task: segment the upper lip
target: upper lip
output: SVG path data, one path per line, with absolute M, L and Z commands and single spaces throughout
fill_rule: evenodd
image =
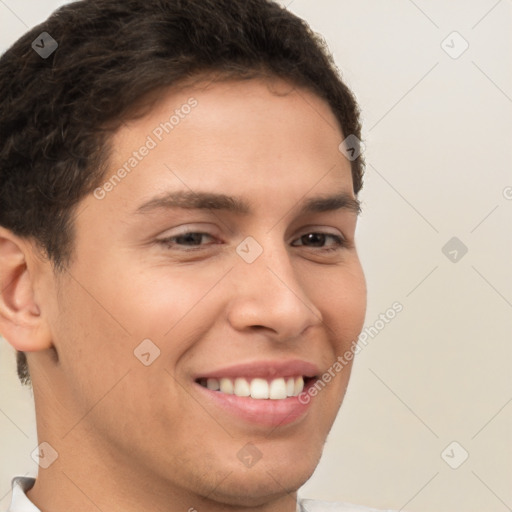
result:
M 319 374 L 319 370 L 316 364 L 303 360 L 294 359 L 292 360 L 264 360 L 247 363 L 243 363 L 216 369 L 196 375 L 196 379 L 220 378 L 224 377 L 231 378 L 241 377 L 270 379 L 284 377 L 293 377 L 297 376 L 314 377 Z

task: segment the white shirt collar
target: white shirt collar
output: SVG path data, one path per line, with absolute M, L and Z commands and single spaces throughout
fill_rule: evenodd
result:
M 35 482 L 35 478 L 27 477 L 15 477 L 12 481 L 12 497 L 11 504 L 7 512 L 41 512 L 29 499 L 26 494 L 33 486 Z M 315 500 L 299 500 L 302 505 L 297 504 L 297 512 L 326 512 L 330 511 L 335 512 L 380 512 L 376 510 L 349 504 L 320 502 Z
M 35 478 L 25 477 L 15 477 L 12 481 L 12 497 L 11 504 L 7 512 L 41 512 L 28 498 L 26 494 L 33 486 L 35 482 Z

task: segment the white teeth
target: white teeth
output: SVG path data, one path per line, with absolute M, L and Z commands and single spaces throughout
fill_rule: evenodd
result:
M 295 396 L 297 396 L 303 391 L 304 387 L 304 381 L 302 376 L 295 378 L 294 395 Z
M 221 390 L 220 389 L 220 384 L 218 380 L 213 378 L 209 378 L 211 379 L 207 379 L 207 383 L 206 384 L 208 389 L 215 391 Z
M 227 394 L 234 394 L 234 388 L 231 379 L 227 378 L 221 378 L 220 381 L 220 391 Z
M 235 379 L 234 390 L 234 394 L 241 397 L 247 397 L 251 395 L 251 389 L 246 379 L 242 378 L 237 378 Z
M 267 380 L 256 378 L 251 381 L 250 387 L 251 393 L 251 397 L 254 399 L 269 399 L 269 386 Z
M 210 390 L 243 397 L 250 397 L 254 399 L 267 399 L 280 400 L 299 395 L 304 390 L 304 380 L 302 376 L 297 377 L 277 378 L 270 381 L 260 378 L 248 379 L 240 377 L 235 379 L 225 378 L 218 379 L 214 378 L 210 378 L 206 379 L 206 387 Z
M 292 397 L 290 396 L 294 396 L 295 380 L 293 377 L 291 377 L 287 379 L 286 384 L 286 388 L 287 396 Z
M 275 379 L 271 381 L 269 388 L 269 397 L 272 399 L 286 399 L 287 395 L 286 384 L 284 378 L 278 378 L 280 379 Z

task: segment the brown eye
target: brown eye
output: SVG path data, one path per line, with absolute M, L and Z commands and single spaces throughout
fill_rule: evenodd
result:
M 201 243 L 205 237 L 212 239 L 214 238 L 207 233 L 197 232 L 189 232 L 158 240 L 159 243 L 169 248 L 176 246 L 180 246 L 200 248 L 201 246 L 206 245 Z
M 327 233 L 316 232 L 312 232 L 301 236 L 298 240 L 302 243 L 298 246 L 304 246 L 315 248 L 319 248 L 325 251 L 329 251 L 338 250 L 345 247 L 345 240 L 340 236 Z M 331 243 L 328 247 L 325 245 L 328 240 L 333 240 L 334 244 Z M 297 246 L 293 244 L 291 245 Z

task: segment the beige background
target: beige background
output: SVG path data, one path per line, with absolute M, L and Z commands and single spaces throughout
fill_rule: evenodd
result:
M 341 412 L 326 445 L 323 461 L 301 494 L 308 497 L 354 502 L 415 512 L 500 512 L 512 509 L 512 342 L 512 0 L 387 0 L 287 0 L 283 2 L 325 36 L 347 81 L 355 90 L 363 110 L 367 168 L 363 198 L 364 209 L 359 228 L 359 246 L 368 281 L 369 305 L 366 326 L 370 326 L 397 300 L 404 308 L 358 355 L 352 381 Z M 36 468 L 29 455 L 37 444 L 30 392 L 16 383 L 13 352 L 0 340 L 0 511 L 8 507 L 10 478 L 15 474 L 34 474 Z M 41 21 L 62 2 L 55 0 L 0 0 L 0 50 L 5 49 L 29 27 Z M 441 250 L 455 236 L 469 249 L 453 263 Z M 465 44 L 455 31 L 470 45 L 460 57 L 452 58 Z M 461 461 L 465 451 L 470 455 L 458 469 L 451 469 Z

